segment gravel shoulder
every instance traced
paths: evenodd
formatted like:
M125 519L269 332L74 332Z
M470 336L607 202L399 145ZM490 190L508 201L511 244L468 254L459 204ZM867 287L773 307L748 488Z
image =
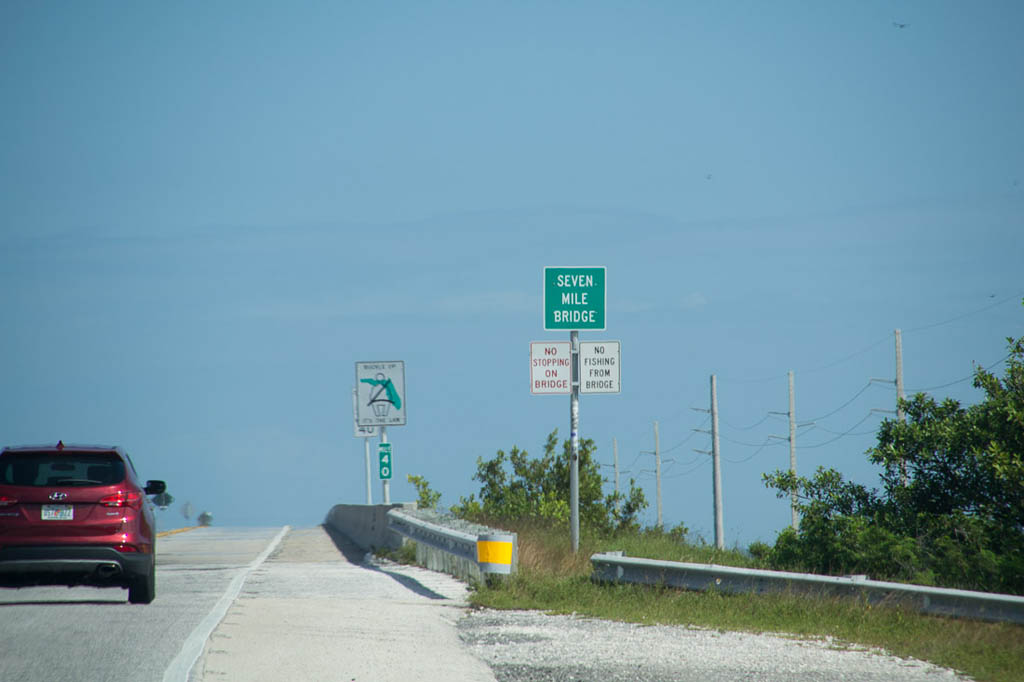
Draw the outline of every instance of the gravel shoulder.
M826 640L792 639L775 635L723 632L679 626L646 626L571 616L546 615L539 612L474 610L457 622L461 640L491 668L499 682L624 682L709 682L741 680L796 682L847 680L887 682L933 682L971 679L925 662L894 657L878 651L840 647Z

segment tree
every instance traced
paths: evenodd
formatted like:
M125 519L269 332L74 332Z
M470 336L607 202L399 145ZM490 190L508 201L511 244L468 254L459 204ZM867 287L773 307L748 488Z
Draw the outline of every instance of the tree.
M451 509L457 516L477 520L493 519L498 520L539 519L565 523L569 520L570 479L569 465L571 443L564 440L561 453L555 453L558 444L557 429L548 434L544 447L544 455L538 459L531 459L526 451L514 446L508 453L500 449L490 460L477 459L477 471L473 478L481 483L479 499L473 494ZM631 479L629 495L603 494L604 479L594 458L595 444L591 439L582 439L579 444L579 495L581 524L602 531L636 527L638 514L648 505L643 493Z
M866 453L872 462L881 466L881 490L870 490L845 480L833 469L819 469L811 480L779 471L764 476L781 498L796 490L802 519L799 532L791 528L782 532L766 558L772 565L831 573L867 573L877 578L894 578L954 587L1024 593L1024 337L1010 340L1006 371L1002 379L980 367L975 368L974 385L985 393L983 402L966 408L950 398L939 402L922 392L901 402L907 421L886 420L879 429L877 445Z
M417 509L436 510L441 498L441 493L432 489L429 483L424 477L410 474L407 479L416 489L418 494L417 505Z

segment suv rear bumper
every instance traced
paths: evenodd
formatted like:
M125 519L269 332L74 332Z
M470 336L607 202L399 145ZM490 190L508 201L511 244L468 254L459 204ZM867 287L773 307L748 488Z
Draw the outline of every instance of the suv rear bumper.
M68 585L127 586L132 578L147 574L151 569L155 560L154 555L122 553L111 547L80 546L0 547L0 586L15 587L34 585Z

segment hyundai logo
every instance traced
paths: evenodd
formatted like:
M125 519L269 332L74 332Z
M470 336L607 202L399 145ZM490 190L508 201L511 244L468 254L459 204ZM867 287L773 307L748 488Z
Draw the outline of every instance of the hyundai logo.
M68 499L68 494L65 492L54 492L49 495L49 499L52 501L60 501Z

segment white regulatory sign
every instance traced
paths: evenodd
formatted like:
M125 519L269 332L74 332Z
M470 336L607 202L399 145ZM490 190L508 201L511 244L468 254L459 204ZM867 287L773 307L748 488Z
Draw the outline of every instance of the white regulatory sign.
M530 342L531 394L571 394L571 350L569 341L564 342Z
M400 426L406 424L404 361L383 361L381 362L359 362L355 363L357 396L356 413L356 426Z
M620 341L581 341L579 350L580 366L580 393L621 393L621 368Z

